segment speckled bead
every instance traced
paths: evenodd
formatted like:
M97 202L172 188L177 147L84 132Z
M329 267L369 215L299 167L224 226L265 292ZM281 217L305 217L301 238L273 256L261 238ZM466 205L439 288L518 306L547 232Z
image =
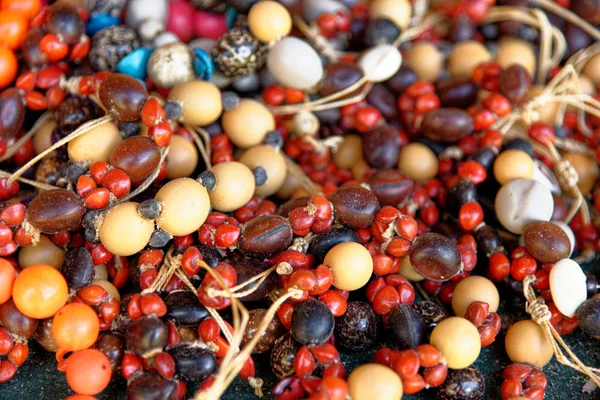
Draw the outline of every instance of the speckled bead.
M135 50L141 45L137 34L135 30L125 25L115 25L103 29L96 34L93 39L89 55L91 65L98 71L104 70L115 71L118 62L126 56Z
M212 56L216 66L225 76L230 77L246 76L254 72L263 65L264 57L260 44L249 32L238 28L234 28L222 36L217 42L212 51Z
M194 69L194 57L190 48L186 44L179 42L164 45L158 48L153 52L148 61L147 68L148 75L157 86L164 88L172 88L178 84L192 80L195 76Z

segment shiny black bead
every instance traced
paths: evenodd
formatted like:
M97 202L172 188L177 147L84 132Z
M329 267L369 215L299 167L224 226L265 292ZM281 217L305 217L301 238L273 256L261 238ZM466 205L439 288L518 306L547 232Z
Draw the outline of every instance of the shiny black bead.
M333 315L327 306L322 302L317 300L309 299L296 306L292 314L291 327L291 332L295 340L304 345L319 345L325 343L331 336L333 332L335 323Z

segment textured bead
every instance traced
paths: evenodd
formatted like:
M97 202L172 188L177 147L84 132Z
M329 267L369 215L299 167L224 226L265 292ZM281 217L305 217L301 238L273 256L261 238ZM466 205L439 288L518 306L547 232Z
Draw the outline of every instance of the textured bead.
M95 69L99 71L106 70L115 71L119 61L132 52L140 47L140 42L137 34L135 30L125 25L115 25L103 29L94 36L89 54L90 62Z
M238 28L234 28L222 36L217 42L212 52L212 56L215 64L224 75L228 77L236 77L248 75L254 72L261 67L264 61L264 57L258 41L247 32Z
M192 52L186 44L180 42L176 42L155 49L148 61L147 68L148 75L157 86L165 88L171 88L181 83L194 79L194 57Z

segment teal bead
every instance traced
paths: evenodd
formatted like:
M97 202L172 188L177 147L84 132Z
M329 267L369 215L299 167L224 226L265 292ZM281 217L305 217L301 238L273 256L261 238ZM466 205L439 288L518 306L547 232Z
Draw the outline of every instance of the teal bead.
M107 27L119 24L121 18L105 13L93 13L86 24L86 31L87 35L91 37L101 30Z
M210 80L214 72L214 65L212 60L210 56L204 50L198 49L193 49L194 57L194 68L196 76L199 78L207 81Z
M143 81L147 75L146 67L153 49L145 48L140 48L135 50L119 61L116 66L118 72L129 75L139 80Z
M225 12L225 18L229 29L233 28L236 19L238 15L238 13L234 8L228 7Z

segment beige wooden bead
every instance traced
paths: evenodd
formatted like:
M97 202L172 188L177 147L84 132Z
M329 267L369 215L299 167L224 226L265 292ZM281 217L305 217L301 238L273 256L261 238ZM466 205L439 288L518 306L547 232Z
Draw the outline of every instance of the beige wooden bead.
M403 30L408 27L412 14L412 8L411 3L407 0L373 0L369 5L369 14L372 19L381 18L386 18L394 22L397 26Z
M158 192L155 197L161 204L161 212L156 221L158 227L164 230L174 236L183 236L195 232L205 221L210 209L210 200L206 188L195 180L188 178L179 178L165 184Z
M203 126L208 125L214 122L220 117L223 110L222 108L221 91L212 83L200 80L194 80L179 84L173 88L169 94L169 100L179 102L182 107L182 114L181 121L194 126Z
M457 316L464 317L467 309L470 304L475 301L487 302L489 306L489 312L496 312L499 304L499 294L495 285L487 278L480 276L470 276L460 281L455 288L452 297L452 308Z
M468 367L476 360L480 353L481 345L479 333L473 324L467 320L461 317L450 317L443 320L433 329L430 339L430 344L434 345L442 354L446 359L449 368L456 369L462 369Z
M99 235L101 242L106 249L117 256L130 256L140 251L147 245L154 230L154 221L141 217L137 210L139 204L135 202L125 202L114 207L108 211L104 218L103 223L99 231Z
M553 125L557 122L556 117L560 107L560 102L545 102L532 109L536 111L539 116L539 122L542 122ZM546 87L539 85L533 85L530 90L528 100L534 99L536 97L542 94Z
M255 189L255 182L253 173L247 166L239 162L232 161L220 163L212 167L210 170L215 176L216 180L216 186L209 194L211 206L217 211L226 212L234 211L247 203L253 196Z
M166 158L167 172L167 178L171 180L173 179L190 176L196 169L198 162L198 151L194 143L179 135L173 135L169 145L169 152Z
M108 122L95 128L81 136L70 141L67 146L67 150L71 161L75 162L90 161L91 163L99 161L108 161L111 152L122 140L118 127L113 122Z
M484 45L476 41L465 41L455 44L449 59L448 69L452 76L459 78L470 78L474 69L481 64L490 61L491 55Z
M33 147L36 154L40 154L41 153L52 146L52 133L57 125L54 119L50 119L43 124L33 136ZM45 157L51 156L56 153L54 151Z
M336 152L333 153L333 160L337 166L343 169L350 169L363 159L362 139L359 135L345 135L342 142L338 147Z
M293 194L301 185L300 179L288 171L280 189L275 193L278 198L286 200L290 198Z
M597 162L592 158L579 153L564 153L562 157L570 162L578 175L578 180L577 185L584 196L589 194L593 188L600 175L600 170Z
M532 46L528 43L519 39L505 37L498 42L499 46L497 51L496 60L500 66L504 69L514 64L518 64L524 67L529 72L531 76L535 77L537 62Z
M419 181L425 181L434 178L437 174L439 166L439 162L434 152L427 146L417 142L413 142L403 146L400 150L398 167L400 171L410 178Z
M278 2L267 0L263 0L253 5L250 9L248 15L248 24L252 35L262 42L270 42L286 36L290 33L292 26L292 20L290 14L286 8Z
M238 161L244 164L251 170L260 167L264 168L267 176L266 182L262 185L255 187L254 194L259 197L266 197L270 196L279 190L283 184L285 180L287 172L287 165L283 156L280 152L276 151L273 147L266 145L257 145L245 151Z
M583 69L582 74L587 77L593 82L596 87L600 87L600 54L596 54L588 60Z
M111 296L117 300L118 301L120 301L120 294L117 288L110 282L106 280L96 279L94 279L91 284L92 285L96 285L100 286L106 290L109 294Z
M444 58L442 54L435 45L427 41L417 41L407 50L404 58L407 65L417 73L420 79L430 82L434 82L439 75L444 63Z
M352 171L353 176L357 181L361 182L365 181L365 177L370 168L366 162L361 156L361 159L354 164L351 168L351 173Z
M380 364L364 364L352 371L348 378L348 389L351 400L401 400L403 393L403 387L402 382L398 374L390 368Z
M60 268L65 256L65 251L53 243L49 237L45 235L40 235L40 240L36 246L30 245L21 247L18 257L18 262L20 267L23 268L38 264L46 264L58 269Z
M323 263L329 267L333 274L333 285L340 290L346 290L350 291L359 289L365 285L371 277L373 270L373 260L368 250L360 244L353 242L344 242L333 247L326 255Z
M407 279L414 282L419 282L425 279L422 275L417 272L410 262L409 256L403 256L400 261L399 273Z
M244 149L253 146L260 144L264 139L267 133L275 129L275 121L273 116L269 110L262 104L255 100L249 99L242 99L238 107L224 112L221 120L223 129L230 139L236 146Z
M543 329L538 324L531 320L522 320L512 325L507 331L505 341L505 349L510 359L514 362L530 364L538 368L545 366L553 358L553 349L551 344Z
M510 149L501 152L496 158L494 162L493 169L494 175L497 181L502 185L514 179L522 178L531 179L535 169L535 165L533 159L528 154L521 150L515 149Z

